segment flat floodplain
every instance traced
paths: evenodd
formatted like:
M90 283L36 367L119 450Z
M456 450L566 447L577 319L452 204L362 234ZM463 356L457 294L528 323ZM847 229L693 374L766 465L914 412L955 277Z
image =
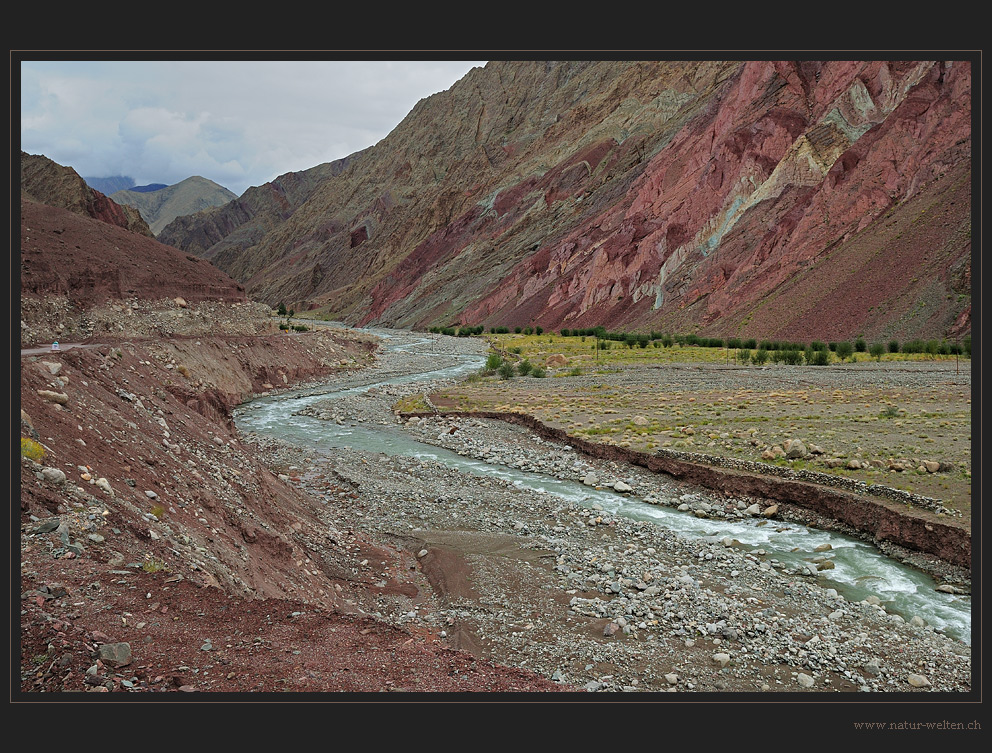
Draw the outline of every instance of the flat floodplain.
M500 335L487 337L508 362L544 368L544 376L476 375L431 397L438 409L522 412L577 437L651 453L663 448L832 474L933 498L970 521L972 456L971 360L952 356L885 354L879 359L857 352L854 361L832 359L827 366L739 363L732 349L690 346L630 348L614 341L604 350L593 337L546 335ZM790 440L800 440L805 451L801 452Z

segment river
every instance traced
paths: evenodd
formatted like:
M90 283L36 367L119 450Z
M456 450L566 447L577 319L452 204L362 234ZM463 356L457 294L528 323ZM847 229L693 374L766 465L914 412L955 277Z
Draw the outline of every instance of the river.
M834 569L817 574L817 581L853 602L876 596L887 611L910 619L917 615L938 631L971 645L971 597L937 592L932 577L885 555L872 545L848 536L781 521L769 526L763 519L725 520L700 517L606 489L595 489L576 481L484 461L419 441L394 422L350 422L342 425L299 414L300 410L319 401L338 399L389 385L460 378L480 368L485 358L481 355L433 354L434 338L371 330L385 340L387 353L419 356L426 362L447 363L443 368L426 367L415 373L381 373L374 369L320 386L257 398L235 411L235 420L240 430L264 434L325 452L344 447L423 459L430 458L466 473L504 479L516 485L556 495L584 506L601 508L611 514L651 522L687 537L699 537L709 540L736 539L735 546L762 550L782 568L803 568L809 553L828 544ZM666 482L661 476L658 483L662 489Z

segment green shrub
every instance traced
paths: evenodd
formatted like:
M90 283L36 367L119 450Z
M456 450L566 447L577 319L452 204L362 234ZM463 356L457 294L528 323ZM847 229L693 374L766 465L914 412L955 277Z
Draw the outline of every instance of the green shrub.
M746 348L738 349L735 356L736 360L744 364L750 363L751 358L751 354L750 350Z
M862 353L867 351L867 345L863 338L860 337L856 339L854 344L854 348L856 352Z
M843 342L836 343L835 351L837 355L842 361L847 359L853 354L854 348L850 342L845 341Z
M898 353L900 350L900 346L898 341L893 339L893 340L889 341L888 346L888 353Z
M519 363L517 367L517 371L521 376L525 376L529 374L533 369L533 365L529 361L525 359Z
M503 364L502 356L499 353L493 352L488 355L485 365L485 370L492 372L500 368Z
M149 558L145 560L142 566L143 571L150 574L169 569L163 561L156 558L149 557Z
M503 362L498 369L499 376L504 380L509 379L515 376L515 369L513 364L509 362Z
M546 373L544 369L540 367L533 367L530 372L530 376L534 378L546 378Z
M871 356L876 358L877 361L880 361L881 356L885 353L885 346L881 343L875 343L870 346L869 352Z
M812 351L807 351L807 363L811 365L820 366L827 365L829 362L829 354L827 350L814 350Z
M21 456L26 457L39 463L45 456L45 451L41 444L29 438L21 437L20 443L21 445Z
M753 357L754 363L758 365L762 365L767 362L769 356L768 351L764 348L759 348L755 353Z

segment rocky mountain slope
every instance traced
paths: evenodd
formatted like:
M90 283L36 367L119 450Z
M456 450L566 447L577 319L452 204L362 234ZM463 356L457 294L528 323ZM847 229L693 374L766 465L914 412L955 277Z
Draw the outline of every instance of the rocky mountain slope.
M117 320L113 311L133 313L160 309L162 317L199 319L204 330L209 331L213 317L198 314L201 306L209 308L218 304L249 306L243 287L208 262L159 243L150 237L57 207L22 199L20 265L21 299L21 344L25 346L56 340L82 339L114 329L117 334L132 335L138 318Z
M89 187L83 179L70 167L60 165L42 155L31 155L21 151L20 167L21 171L20 191L22 199L60 208L144 235L151 236L151 231L136 209L119 205L100 192Z
M959 337L971 332L971 61L898 61L495 61L473 70L448 90L422 100L387 137L331 172L325 166L289 175L249 192L237 202L166 227L161 236L168 243L213 260L261 300L325 312L350 322L420 327L439 324L540 325L546 328L597 326L799 339Z
M137 209L148 224L153 234L157 235L167 225L178 216L190 215L209 208L222 206L237 197L234 193L212 181L199 176L193 176L173 185L152 191L121 190L109 195L116 203Z

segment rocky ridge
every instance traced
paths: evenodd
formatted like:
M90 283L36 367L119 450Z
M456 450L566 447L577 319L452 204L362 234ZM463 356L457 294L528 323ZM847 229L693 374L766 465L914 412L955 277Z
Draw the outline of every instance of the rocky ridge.
M176 184L152 191L119 190L110 195L111 199L120 205L132 207L138 210L153 234L157 236L163 228L178 216L191 215L209 208L221 206L237 198L234 193L208 179L197 176L192 176Z
M21 177L21 198L60 208L150 237L152 232L136 208L120 205L97 190L90 188L72 168L59 165L43 155L31 155L21 151L20 161Z
M279 181L252 193L253 211L217 210L175 228L168 242L216 261L258 298L326 312L351 323L420 327L461 324L648 329L768 338L959 338L970 332L971 63L967 61L585 61L495 61L472 71L450 89L421 101L391 134L332 175L293 174L291 184L307 187L294 195Z

